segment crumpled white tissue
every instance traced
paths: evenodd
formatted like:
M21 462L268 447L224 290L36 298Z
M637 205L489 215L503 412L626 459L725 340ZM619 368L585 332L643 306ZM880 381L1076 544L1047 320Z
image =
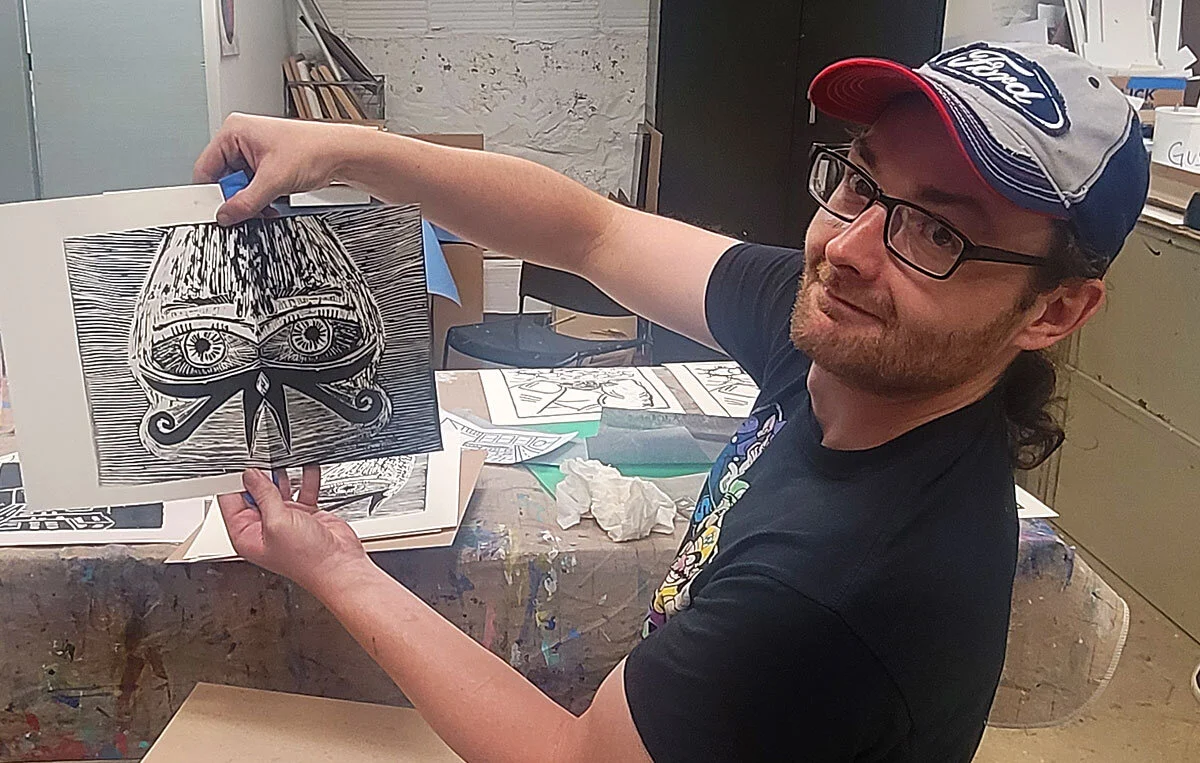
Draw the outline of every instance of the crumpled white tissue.
M567 460L559 468L567 477L557 486L558 525L565 530L579 524L581 517L592 516L613 541L625 541L645 538L652 532L674 534L675 503L657 486L641 478L624 477L614 468L597 461L576 458Z

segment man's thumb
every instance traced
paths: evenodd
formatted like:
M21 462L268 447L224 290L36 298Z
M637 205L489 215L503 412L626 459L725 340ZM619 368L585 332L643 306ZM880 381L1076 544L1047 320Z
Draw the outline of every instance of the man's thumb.
M256 469L249 469L244 472L243 479L243 484L254 500L262 517L264 528L277 523L284 515L286 511L281 494L269 476L263 471Z
M270 205L278 196L270 187L269 179L260 172L255 174L252 180L247 186L236 193L219 208L216 215L217 222L222 225L233 225L255 217Z

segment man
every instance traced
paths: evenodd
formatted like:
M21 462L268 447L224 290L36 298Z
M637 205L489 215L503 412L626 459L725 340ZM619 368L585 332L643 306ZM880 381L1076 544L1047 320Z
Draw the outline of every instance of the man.
M650 603L644 639L610 675L583 716L573 717L373 565L345 523L314 510L318 470L310 468L296 498L257 471L244 475L260 511L233 495L219 501L236 548L246 558L297 581L325 603L394 679L437 732L467 761L765 760L968 761L978 746L1003 663L1017 542L1012 466L1037 464L1063 437L1047 409L1055 379L1040 352L1080 328L1104 303L1103 275L1144 205L1149 170L1137 119L1120 92L1082 59L1053 46L979 44L942 54L916 72L891 62L861 59L834 64L812 82L811 99L823 112L865 125L850 147L814 147L809 186L821 207L809 228L804 252L748 244L611 204L558 174L519 159L438 147L358 128L233 116L197 163L197 181L248 166L254 181L217 213L224 224L246 219L281 194L344 180L394 202L419 200L430 219L483 246L586 276L628 308L732 355L761 386L756 410L715 466L675 561Z

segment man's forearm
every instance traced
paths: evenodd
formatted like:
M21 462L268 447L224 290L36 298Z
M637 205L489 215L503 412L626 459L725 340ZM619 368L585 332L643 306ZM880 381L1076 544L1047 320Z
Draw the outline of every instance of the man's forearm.
M479 760L521 763L562 760L561 749L579 719L555 703L522 676L372 564L366 563L354 569L342 571L326 580L313 591L404 692L443 740L468 762Z
M363 129L362 133L343 143L344 157L338 179L364 189L391 203L419 201L426 217L449 230L488 249L565 270L580 271L584 257L606 233L620 207L551 169L525 160L495 153L443 147L411 138Z

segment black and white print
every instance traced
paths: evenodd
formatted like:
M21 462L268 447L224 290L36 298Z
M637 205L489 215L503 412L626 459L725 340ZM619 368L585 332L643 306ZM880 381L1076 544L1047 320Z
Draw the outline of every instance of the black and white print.
M389 457L322 466L322 488L317 500L320 508L339 514L362 540L399 537L437 532L457 525L459 521L459 491L445 487L459 485L462 453L457 439L451 432L446 449L416 456ZM220 511L208 511L200 530L174 561L185 562L226 560L237 558ZM300 474L288 471L294 485L299 485Z
M479 425L462 417L443 412L442 417L443 427L452 427L463 438L462 447L468 450L481 450L487 453L486 463L512 465L551 453L577 437L577 432L554 434Z
M48 509L28 504L26 499L19 457L14 454L0 457L0 546L92 544L151 542L179 542L198 526L203 518L205 501L199 500L106 507L58 509Z
M318 508L340 516L348 522L381 518L424 511L426 483L428 472L428 456L422 455L402 456L354 461L322 466Z
M481 371L480 376L493 424L509 425L599 420L603 407L681 413L683 409L671 391L651 369L643 367L583 367L546 369L490 369Z
M143 484L220 474L248 467L273 468L422 453L441 447L430 353L431 339L419 213L414 205L252 221L230 228L207 224L145 229L66 239L64 247L101 485Z
M759 393L758 387L745 371L734 361L708 361L674 364L665 364L667 368L705 415L744 419L751 415Z

